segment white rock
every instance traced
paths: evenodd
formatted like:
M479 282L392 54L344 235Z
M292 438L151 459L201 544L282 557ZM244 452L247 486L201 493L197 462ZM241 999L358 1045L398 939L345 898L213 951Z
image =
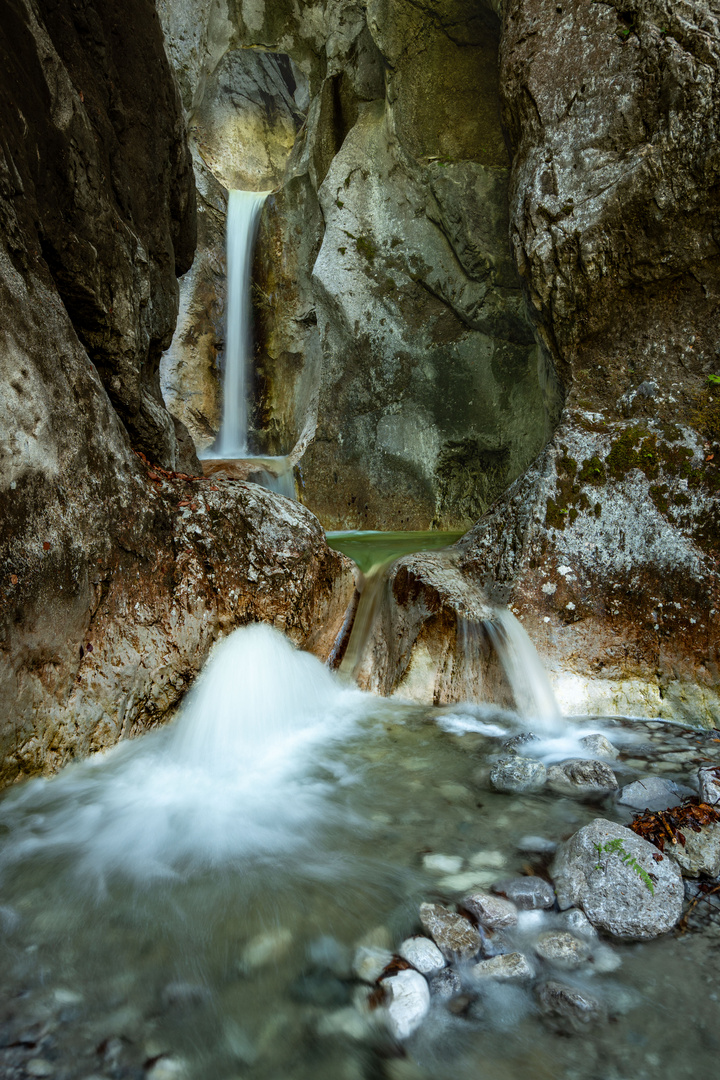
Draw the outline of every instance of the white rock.
M391 1029L396 1037L401 1040L408 1038L420 1025L430 1006L430 991L426 980L419 972L412 970L405 970L389 978L382 980L381 984L392 996L387 1008Z
M342 1035L357 1041L361 1041L367 1038L373 1027L367 1017L362 1015L354 1007L347 1007L323 1015L318 1022L317 1031L320 1036Z
M507 858L505 854L499 851L490 850L488 851L479 851L470 857L468 861L470 866L474 868L490 868L501 869L505 867L507 863Z
M499 955L482 961L470 968L470 974L474 980L491 979L506 981L522 981L534 977L534 969L525 955L516 952Z
M398 950L399 955L424 975L430 975L445 967L444 957L436 945L426 937L417 936L406 939L402 942Z
M242 953L240 964L241 969L246 971L256 969L278 960L287 953L292 942L292 934L289 929L280 927L275 930L258 935L247 944Z
M188 1074L187 1064L181 1059L170 1057L163 1057L153 1065L147 1073L147 1080L187 1080Z
M423 857L423 865L424 869L431 872L449 875L456 874L462 869L463 861L462 857L450 855L434 854L428 854Z
M361 946L355 953L352 966L354 974L361 980L368 983L374 983L393 959L393 954L388 950L365 946Z
M704 766L699 769L698 773L698 777L700 793L700 801L704 802L711 805L720 804L720 768L716 766Z

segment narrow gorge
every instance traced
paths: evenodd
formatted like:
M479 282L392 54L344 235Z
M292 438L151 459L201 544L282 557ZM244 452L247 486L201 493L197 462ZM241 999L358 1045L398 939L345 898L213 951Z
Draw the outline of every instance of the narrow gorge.
M683 1080L712 1069L716 1060L720 923L720 174L720 0L73 0L0 0L0 1076L5 1080L452 1080Z

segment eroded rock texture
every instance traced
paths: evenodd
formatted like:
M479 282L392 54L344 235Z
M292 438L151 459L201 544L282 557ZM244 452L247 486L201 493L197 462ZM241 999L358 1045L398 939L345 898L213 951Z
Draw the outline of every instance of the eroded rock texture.
M460 570L475 587L485 585L517 611L553 675L561 705L568 711L674 716L710 725L720 723L717 568L720 514L720 398L712 378L720 373L720 266L717 247L718 177L717 122L720 87L719 6L700 0L677 3L643 0L623 4L511 0L506 5L500 54L503 115L511 142L510 228L514 254L540 330L567 391L563 422L546 450L461 543ZM440 669L436 665L426 677L425 697L432 697ZM451 602L446 613L449 622L461 610Z
M327 526L405 527L468 527L547 443L559 415L560 395L548 353L535 337L508 242L509 155L501 123L498 56L500 26L494 5L466 0L440 0L426 5L340 0L296 4L259 2L229 10L228 48L261 46L291 59L294 83L306 80L309 96L307 120L298 133L282 184L266 204L256 268L257 366L252 425L258 451L286 454L307 431L315 435L301 465L301 496ZM191 416L199 369L212 373L200 304L189 313L182 368L173 380L173 405L195 433L202 425ZM213 60L197 33L192 40L183 31L189 2L163 16L171 56L182 81L196 81ZM278 94L268 96L267 128L274 131L281 113ZM188 88L192 119L214 106ZM203 411L206 442L217 423L217 408ZM250 112L237 103L236 128L251 130ZM209 27L214 6L193 5ZM210 349L223 347L216 328Z
M194 450L163 405L156 376L160 350L169 343L177 310L176 272L188 268L194 245L194 193L180 111L153 3L135 0L117 10L89 2L36 4L29 0L3 0L0 6L0 760L1 780L51 767L155 722L176 702L201 664L214 637L240 623L260 618L285 627L293 639L325 653L331 646L316 630L340 625L353 585L345 562L329 551L313 516L249 485L169 479L142 466L132 447L171 467L194 462Z

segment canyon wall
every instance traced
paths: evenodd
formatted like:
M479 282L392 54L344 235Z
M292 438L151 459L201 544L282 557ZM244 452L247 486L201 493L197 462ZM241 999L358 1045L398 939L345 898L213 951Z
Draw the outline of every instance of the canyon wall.
M189 269L195 245L195 190L180 101L165 55L160 26L152 0L132 0L116 11L103 4L1 0L0 13L0 781L47 769L160 721L180 699L218 634L257 618L283 626L296 641L326 654L354 588L347 563L329 550L312 515L252 486L192 479L198 468L192 440L164 406L157 377L160 353L170 344L178 308L177 274Z
M469 4L458 0L274 3L255 1L225 6L227 48L267 48L290 57L307 81L310 102L281 183L266 205L256 266L257 380L253 417L258 450L284 453L309 425L315 437L300 466L300 495L328 527L475 526L460 548L461 568L469 582L510 603L539 646L567 710L656 713L718 723L717 601L720 326L718 315L718 4L712 0L559 0L514 0ZM402 682L413 661L412 633L402 631L408 647L380 680L386 692ZM437 697L432 669L427 663L425 698ZM421 589L421 562L410 575ZM210 15L219 5L194 4Z
M467 528L547 444L559 416L561 397L552 362L528 315L508 239L510 160L500 119L499 58L500 24L492 5L460 0L433 4L344 2L228 5L223 59L205 58L203 70L264 56L263 64L290 63L295 104L303 116L281 182L267 169L242 177L247 145L258 131L254 110L236 99L233 138L220 140L203 117L226 108L208 101L218 74L199 75L198 42L182 35L191 12L210 27L218 5L190 3L161 7L166 38L185 96L200 175L209 170L223 185L230 170L216 167L218 155L235 156L235 174L246 188L273 186L261 227L254 286L257 338L251 427L257 452L286 454L303 435L315 436L300 465L300 496L327 527ZM173 344L163 374L166 395L203 447L211 443L219 417L215 389L222 366L223 281L220 276L201 298L192 280L182 286L192 297L186 331ZM259 144L269 144L286 125L287 95L279 87L265 98L265 132ZM221 236L216 229L209 243L213 264L222 268Z

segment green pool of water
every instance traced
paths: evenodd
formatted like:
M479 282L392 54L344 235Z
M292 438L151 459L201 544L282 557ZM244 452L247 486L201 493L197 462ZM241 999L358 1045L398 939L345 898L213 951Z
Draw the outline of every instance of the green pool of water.
M440 550L453 544L463 536L464 532L438 531L402 531L394 532L372 531L353 531L327 532L327 542L330 547L344 553L355 562L364 573L368 573L375 567L390 561L415 552Z

